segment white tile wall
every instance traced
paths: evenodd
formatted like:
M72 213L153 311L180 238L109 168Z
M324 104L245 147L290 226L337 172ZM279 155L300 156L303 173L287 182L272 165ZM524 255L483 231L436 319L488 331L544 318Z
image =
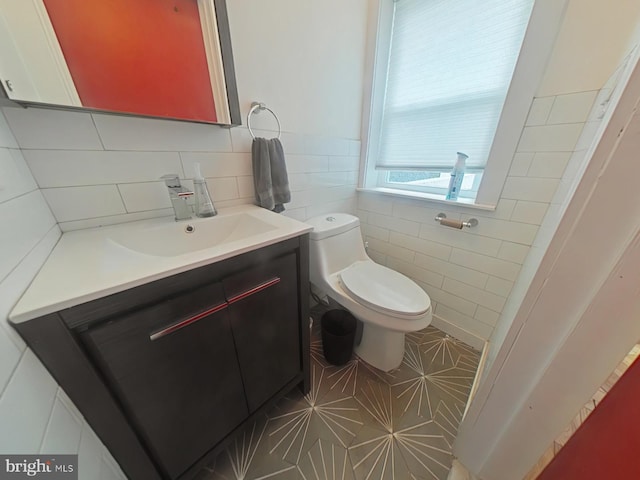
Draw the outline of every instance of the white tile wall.
M598 92L580 92L559 96L534 99L497 208L492 212L447 205L435 205L424 202L361 192L358 196L358 212L363 223L362 230L373 258L413 278L429 293L435 308L434 324L454 335L463 336L477 346L490 337L512 292L526 258L540 231L540 226L551 211L561 185L574 163L573 152L582 143L588 144L589 129L584 128ZM465 220L473 216L480 221L477 227L460 231L438 225L433 219L441 211L449 218Z
M6 109L9 126L16 134L17 142L62 231L161 216L171 215L171 205L161 176L170 173L178 173L186 186L192 186L189 179L194 177L194 164L198 161L217 208L246 203L254 203L251 157L251 136L245 127L229 129L199 124L98 114L60 112L35 109L21 110ZM359 164L360 141L356 140L283 132L282 137L292 192L292 200L284 214L303 220L315 215L337 210L355 212L357 175ZM34 130L34 125L43 129L53 129L51 135L42 136ZM256 130L257 135L272 137L275 131ZM58 125L64 125L64 135L57 131ZM0 157L0 163L9 163L10 159Z
M0 333L0 451L4 453L29 454L45 453L80 453L80 462L83 466L79 479L102 478L106 480L125 479L124 475L101 443L97 443L98 456L82 454L81 431L91 429L53 379L6 320L11 309L32 280L60 237L60 230L42 194L38 189L16 140L9 128L4 116L0 113L0 221L5 227L0 230ZM23 131L21 137L25 144L45 148L53 148L65 144L65 148L84 148L101 147L91 134L83 138L75 138L72 132L64 131L70 126L77 128L76 133L86 133L86 117L63 114L59 116L48 115L33 121L33 132ZM17 125L25 125L30 123L21 109L7 109Z

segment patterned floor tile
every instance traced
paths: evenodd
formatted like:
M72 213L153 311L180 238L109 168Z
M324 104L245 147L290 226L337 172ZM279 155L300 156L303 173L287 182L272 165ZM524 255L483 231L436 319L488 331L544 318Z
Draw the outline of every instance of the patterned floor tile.
M405 355L401 367L390 372L382 372L367 364L354 355L345 365L337 366L329 364L324 357L321 336L321 318L327 307L320 305L312 308L313 325L311 330L312 386L309 394L304 396L296 389L283 398L265 417L247 428L216 461L210 469L203 470L198 478L202 480L279 479L328 480L405 480L446 479L452 461L451 450L479 362L479 352L431 326L421 331L407 334Z
M210 476L202 477L202 479L221 480L250 480L264 479L293 480L298 478L296 466L284 461L277 456L269 454L266 438L266 428L268 421L266 416L252 423L239 434L227 449L217 457L210 470Z
M353 468L347 451L345 448L320 438L301 460L298 465L298 470L301 476L305 480L354 480Z
M269 414L270 419L267 432L270 448L269 453L277 455L281 458L295 464L299 463L303 455L321 438L332 442L346 448L351 442L363 424L355 399L351 396L343 394L337 390L331 390L326 380L325 371L319 364L315 363L312 367L312 385L310 393L303 397L290 396L280 401Z

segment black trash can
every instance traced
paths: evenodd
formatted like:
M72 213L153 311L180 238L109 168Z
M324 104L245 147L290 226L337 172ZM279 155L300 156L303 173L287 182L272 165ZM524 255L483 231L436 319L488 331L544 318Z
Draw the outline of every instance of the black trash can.
M325 312L321 319L321 333L324 355L327 361L334 365L343 365L351 359L356 331L357 320L351 313L345 310L336 309Z

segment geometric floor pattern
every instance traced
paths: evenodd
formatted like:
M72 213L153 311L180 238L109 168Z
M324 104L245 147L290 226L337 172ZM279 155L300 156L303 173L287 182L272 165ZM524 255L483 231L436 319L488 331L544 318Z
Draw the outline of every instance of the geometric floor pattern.
M345 366L332 366L324 359L320 334L320 319L326 308L317 305L311 312L314 322L311 338L311 369L312 385L309 394L304 397L296 388L264 416L246 427L212 465L199 473L197 480L260 480L265 479L344 480L375 480L446 479L452 461L451 450L479 362L479 352L432 327L407 335L404 360L400 368L388 373L377 370L354 356Z

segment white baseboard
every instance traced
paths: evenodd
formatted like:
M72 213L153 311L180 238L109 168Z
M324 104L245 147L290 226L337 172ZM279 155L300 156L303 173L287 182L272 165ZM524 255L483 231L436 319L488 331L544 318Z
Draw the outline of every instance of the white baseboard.
M437 328L477 350L482 351L485 346L485 339L479 337L474 334L467 331L434 314L432 318L432 325Z
M453 459L453 463L448 475L447 480L480 480L468 471L464 465L460 463L457 459Z

